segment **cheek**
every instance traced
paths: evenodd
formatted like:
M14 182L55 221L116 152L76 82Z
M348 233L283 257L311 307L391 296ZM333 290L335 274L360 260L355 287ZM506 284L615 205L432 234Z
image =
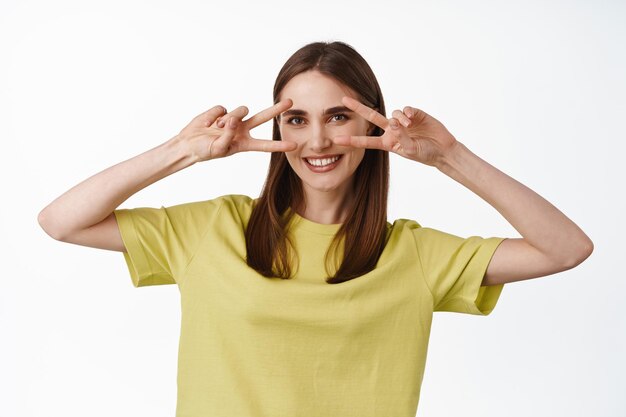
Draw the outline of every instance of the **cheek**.
M279 127L279 131L281 140L286 141L290 141L298 143L294 137L288 133L283 129ZM287 159L291 162L292 157L290 156L298 152L299 146L300 148L299 143L297 148L293 151L285 152Z
M292 153L300 149L304 141L305 136L302 131L291 129L281 129L280 131L281 139L291 141L297 143L298 147L295 151L292 151Z
M360 122L353 122L342 126L338 126L334 132L333 131L333 135L359 136L368 136L367 124ZM360 149L360 150L364 152L364 149Z
M301 164L300 166L301 161L300 159L301 151L300 153L301 147L299 144L298 147L295 151L284 152L288 163L294 171L301 169Z
M352 157L354 161L354 165L356 166L360 165L360 164L364 158L365 153L365 149L357 149L353 151L353 155Z
M285 152L285 155L288 162L292 168L294 168L294 164L298 156L294 155L298 152L296 151L292 151L290 152Z

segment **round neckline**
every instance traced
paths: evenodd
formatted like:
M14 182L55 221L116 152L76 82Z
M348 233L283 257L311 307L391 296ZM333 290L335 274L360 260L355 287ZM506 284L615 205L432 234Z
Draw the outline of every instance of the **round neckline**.
M297 212L293 211L293 220L295 218L294 227L321 234L328 235L335 235L336 233L342 225L342 223L332 224L325 224L314 222L301 216Z

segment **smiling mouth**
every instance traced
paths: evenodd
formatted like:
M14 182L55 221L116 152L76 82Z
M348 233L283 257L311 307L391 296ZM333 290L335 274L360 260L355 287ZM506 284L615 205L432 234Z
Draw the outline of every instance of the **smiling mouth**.
M313 167L317 167L320 168L332 165L334 164L342 158L343 154L342 154L331 157L325 158L303 158L307 164Z
M334 170L339 164L342 159L343 154L328 158L301 158L304 160L305 164L310 171L317 173L325 173ZM320 165L314 165L318 163Z

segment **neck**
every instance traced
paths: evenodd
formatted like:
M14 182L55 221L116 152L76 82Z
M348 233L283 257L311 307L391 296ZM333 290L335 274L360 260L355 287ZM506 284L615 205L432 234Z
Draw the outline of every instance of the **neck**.
M322 191L309 189L304 184L305 204L296 212L303 217L314 222L324 224L336 224L345 222L353 202L353 193L346 190L340 190Z

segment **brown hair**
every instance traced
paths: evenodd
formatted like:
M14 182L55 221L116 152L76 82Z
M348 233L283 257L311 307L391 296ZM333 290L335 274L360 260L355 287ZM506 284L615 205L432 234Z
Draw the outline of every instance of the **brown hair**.
M337 269L337 249L343 240L344 257L334 276L325 279L328 284L341 283L363 275L373 270L386 244L387 234L387 203L389 176L389 152L366 148L363 159L355 171L354 184L355 201L349 215L337 232L326 254L326 270L328 274L329 253L333 253L335 265ZM255 202L246 230L247 264L266 277L290 278L292 273L291 266L295 251L286 229L296 209L304 199L301 181L290 165L284 152L273 152L271 156L268 174L260 196ZM295 75L311 70L315 70L336 80L350 88L358 94L359 101L385 115L385 108L381 90L372 70L363 57L348 44L337 41L310 43L296 51L284 64L275 81L273 96L276 104L283 88ZM281 140L277 118L273 118L273 140ZM382 136L383 130L376 125L367 133L372 136Z

